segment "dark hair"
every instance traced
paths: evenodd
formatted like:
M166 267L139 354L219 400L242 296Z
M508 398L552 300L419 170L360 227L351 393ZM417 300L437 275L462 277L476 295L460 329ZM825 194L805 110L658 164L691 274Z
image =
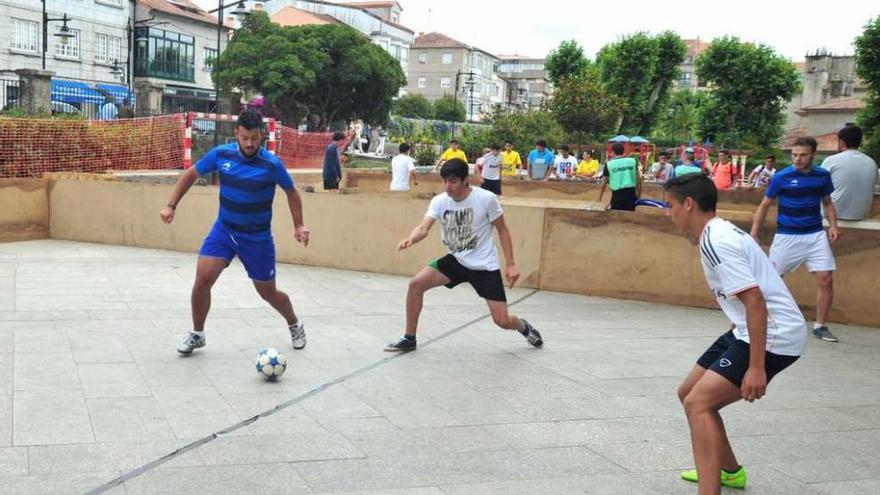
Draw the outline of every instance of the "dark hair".
M340 132L334 132L332 139L334 142L337 141L343 140L347 137L344 133Z
M564 144L560 146L560 150L562 151L566 151L566 152L570 151L570 146L566 144Z
M409 144L407 143L401 143L399 147L399 151L400 153L404 153L408 152L411 148Z
M774 161L776 160L776 156L771 154L765 156L765 159L773 160Z
M660 157L664 157L669 158L670 156L668 152L662 152L658 154L658 158Z
M242 127L248 130L258 129L262 129L263 117L259 112L253 109L248 109L240 113L237 120L237 126Z
M843 141L847 148L852 149L857 149L861 144L863 136L862 130L857 125L847 125L838 132L838 138Z
M591 157L594 156L594 151L592 150L585 150L584 153L585 153Z
M535 144L537 145L536 146L546 147L546 141L542 139L537 140Z
M455 144L460 144L458 140L454 139L453 139L450 141L450 145Z
M511 140L505 140L504 144L506 145L508 144L513 145L513 141Z
M440 175L442 179L458 178L462 181L466 179L469 173L469 168L467 163L460 159L455 158L445 162L441 168Z
M730 151L727 149L722 149L718 152L719 154L723 153L729 156L730 156Z
M490 145L490 149L493 150L500 150L500 148L499 144L495 143L493 143Z
M792 148L797 147L810 147L813 153L815 153L817 149L817 142L815 138L808 136L799 137L793 142Z
M697 204L700 210L704 212L714 212L716 208L718 196L718 191L713 181L708 177L702 174L688 174L675 177L664 184L664 188L667 192L676 198L679 202L683 202L688 197L692 198Z
M611 147L612 151L615 155L622 155L624 152L624 146L623 144L619 142L614 142Z

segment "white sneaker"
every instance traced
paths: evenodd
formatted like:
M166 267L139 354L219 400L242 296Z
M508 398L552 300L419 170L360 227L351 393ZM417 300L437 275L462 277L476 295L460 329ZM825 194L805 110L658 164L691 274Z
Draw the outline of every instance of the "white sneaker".
M177 351L182 354L188 355L192 353L194 349L201 348L205 346L205 339L192 332L191 331L183 341L177 348Z
M291 338L292 343L292 347L297 350L302 350L306 345L306 337L304 329L304 325L300 320L296 324L289 326L289 330Z

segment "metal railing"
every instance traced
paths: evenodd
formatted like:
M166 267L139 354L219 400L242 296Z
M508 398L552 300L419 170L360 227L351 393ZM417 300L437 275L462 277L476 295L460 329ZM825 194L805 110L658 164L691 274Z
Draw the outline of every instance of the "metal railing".
M19 80L10 78L0 78L0 109L6 110L20 106L19 84Z

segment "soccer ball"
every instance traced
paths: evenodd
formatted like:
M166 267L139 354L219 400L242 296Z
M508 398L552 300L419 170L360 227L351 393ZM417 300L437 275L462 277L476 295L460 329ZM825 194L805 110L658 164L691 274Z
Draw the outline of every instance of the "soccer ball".
M256 370L263 378L269 381L273 381L282 376L286 370L287 362L285 356L273 348L265 348L260 351L257 357L256 364Z

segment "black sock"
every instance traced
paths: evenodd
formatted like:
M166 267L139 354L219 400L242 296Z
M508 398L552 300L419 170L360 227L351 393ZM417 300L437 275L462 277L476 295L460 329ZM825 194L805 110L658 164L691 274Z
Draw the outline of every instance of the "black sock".
M743 466L737 466L737 468L735 470L731 471L724 470L722 467L722 471L726 473L727 474L734 474L743 468L741 467Z
M518 331L524 336L528 336L529 332L528 327L522 320L519 321L523 324L523 329Z
M404 337L406 339L409 341L415 342L416 340L416 336L414 335L409 335L405 334Z

